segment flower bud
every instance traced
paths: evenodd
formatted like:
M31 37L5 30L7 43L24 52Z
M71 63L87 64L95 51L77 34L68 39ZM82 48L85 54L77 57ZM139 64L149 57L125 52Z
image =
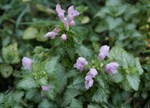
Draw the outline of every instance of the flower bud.
M106 45L105 45L100 48L100 52L98 56L99 59L102 60L107 56L109 55L109 51L110 47Z
M74 68L76 68L80 71L82 71L86 68L85 67L88 63L85 58L81 57L79 57L74 65Z
M32 67L32 59L31 59L27 57L23 57L22 62L22 66L23 64L24 68L30 71L31 71Z
M49 89L49 87L47 86L41 86L43 92L44 91L48 91Z
M66 34L62 34L61 39L61 40L66 41L67 39L67 35Z
M112 63L106 64L105 69L106 72L113 74L117 72L117 68L119 67L119 64L115 62L110 62Z

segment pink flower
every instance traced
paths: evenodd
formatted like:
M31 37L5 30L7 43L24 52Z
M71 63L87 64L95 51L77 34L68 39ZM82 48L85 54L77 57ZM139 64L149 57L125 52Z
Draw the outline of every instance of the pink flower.
M49 89L49 87L47 86L41 86L43 92L44 91L48 91Z
M44 35L44 37L48 38L48 37L52 39L54 39L56 37L57 33L53 31L51 32L49 32Z
M60 29L56 27L55 29L54 27L54 30L45 34L44 37L48 38L48 37L52 39L54 39L60 30Z
M106 64L105 69L106 72L113 74L117 72L117 68L119 67L119 64L115 62L110 62L112 63Z
M32 59L31 59L27 57L23 57L22 62L22 66L23 64L24 68L30 71L31 71L32 67Z
M109 55L109 51L110 47L106 45L105 45L100 48L100 52L98 56L99 59L102 60L107 56Z
M67 35L66 34L62 34L61 39L62 40L64 41L67 40Z
M57 4L56 7L56 11L61 21L63 21L64 17L64 15L65 11L63 10L59 4Z
M69 30L69 22L67 18L64 18L63 22L66 29L67 30Z
M88 63L85 58L81 57L79 57L74 65L74 68L76 68L80 71L82 71L86 68L85 67Z
M70 6L68 9L68 13L67 11L68 15L68 16L70 20L74 20L74 17L79 15L79 12L75 10L74 11L74 6Z
M73 19L69 24L70 26L74 26L75 25L75 21Z
M57 33L61 30L57 27L56 28L55 27L53 31Z
M93 80L91 75L87 75L85 78L85 88L88 89L93 86L94 81Z
M91 68L89 72L88 71L87 75L91 75L93 79L98 73L97 70L95 68Z

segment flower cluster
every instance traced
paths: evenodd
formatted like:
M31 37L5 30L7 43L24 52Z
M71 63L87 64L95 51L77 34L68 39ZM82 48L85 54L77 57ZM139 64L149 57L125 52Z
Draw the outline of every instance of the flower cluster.
M93 79L98 73L96 69L95 68L91 68L89 72L86 74L85 81L85 88L88 89L93 86L94 81ZM74 69L75 68L80 71L82 71L86 68L85 67L88 63L85 58L81 57L79 57L74 65ZM111 62L105 65L105 72L107 72L111 74L115 74L117 71L118 66L119 68L119 64L116 62ZM109 51L110 47L106 45L105 45L100 48L100 52L98 56L99 61L100 60L104 60L108 55L109 57Z
M74 6L71 6L69 7L67 13L69 14L65 17L64 13L65 15L65 9L64 11L58 3L56 6L56 11L60 20L62 21L66 30L70 30L69 29L70 26L74 26L75 24L74 17L79 15L79 12L74 9ZM54 30L45 34L44 37L54 39L58 34L60 30L57 26ZM66 39L67 41L67 36L64 32L61 36L61 40L65 41Z
M23 57L22 62L22 64L26 70L31 71L32 69L32 64L33 60L32 59L27 57ZM42 85L41 87L42 91L48 91L49 90L49 86Z
M79 15L79 12L74 9L74 6L70 6L68 9L67 13L68 13L67 17L65 17L64 12L65 14L65 9L64 11L58 3L56 6L56 11L60 20L63 22L66 29L67 30L69 30L69 26L74 26L75 24L74 17Z

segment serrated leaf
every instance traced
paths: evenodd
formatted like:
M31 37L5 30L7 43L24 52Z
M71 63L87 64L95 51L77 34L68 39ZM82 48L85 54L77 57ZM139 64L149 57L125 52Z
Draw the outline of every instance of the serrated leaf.
M121 25L123 21L122 20L121 18L117 18L115 19L111 17L107 17L106 20L107 24L109 28L109 30L115 29L117 27Z
M71 103L74 98L74 97L78 96L81 92L75 89L69 89L65 92L64 103L63 103L65 106Z
M57 108L57 106L51 102L46 99L44 99L38 106L38 108Z
M107 103L108 96L107 92L108 94L108 91L103 89L98 89L94 94L92 97L92 101L98 103Z
M30 89L32 90L28 90L25 95L25 98L29 99L29 100L33 98L38 92L37 89Z
M25 31L23 35L23 39L28 40L28 39L32 39L36 38L37 34L38 34L38 30L34 27L28 27Z
M71 101L69 108L83 108L82 105L82 104L79 100L75 99L72 99L72 103Z
M109 58L112 60L114 60L119 63L120 67L121 65L124 70L123 72L125 72L129 74L130 73L136 73L134 74L139 73L140 73L139 76L142 72L142 69L140 64L139 61L130 54L126 52L126 51L119 47L113 47L110 52L109 54Z
M100 108L100 106L99 105L91 104L90 105L89 104L87 108Z
M18 88L25 89L25 90L37 87L37 83L36 82L33 78L28 77L24 79L19 82L17 86Z
M75 89L80 90L84 90L85 89L84 85L85 87L84 82L85 81L83 77L78 77L74 79L72 84L67 87L70 89Z
M65 90L63 89L66 87L67 83L67 74L64 67L60 65L57 65L57 70L55 71L57 79L59 83L59 91Z
M99 23L98 23L95 29L95 32L100 33L106 31L108 28L106 24L102 21Z
M99 77L98 75L95 79L98 83L100 87L105 88L105 84L102 78L103 77L99 75Z
M12 74L13 70L12 66L7 64L1 64L0 67L0 71L1 75L5 78L7 78Z
M88 48L82 45L78 48L78 51L77 51L80 56L86 57L91 56L92 53L91 52Z
M123 80L123 76L120 72L116 72L118 73L112 75L111 78L114 82L118 83L122 81Z
M139 76L135 75L127 75L126 77L128 81L130 86L131 86L131 88L137 91L139 87L140 81L140 80Z
M21 101L21 99L24 95L24 92L22 91L17 91L13 93L13 99L17 102Z
M4 94L0 93L0 104L4 102Z
M56 66L58 61L58 57L54 57L49 60L51 61L46 62L45 67L46 72L49 74L54 74L52 73L56 70Z
M144 71L143 70L140 63L138 58L135 59L136 62L136 66L140 75L143 74Z

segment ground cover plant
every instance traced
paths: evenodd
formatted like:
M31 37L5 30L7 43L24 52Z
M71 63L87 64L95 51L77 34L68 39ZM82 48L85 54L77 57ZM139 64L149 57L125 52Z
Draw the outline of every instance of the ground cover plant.
M0 108L149 108L150 106L150 0L97 0L93 1L87 0L79 0L81 1L72 0L68 1L64 0L59 0L55 1L51 0L38 0L34 1L30 0L7 0L3 1L0 1L0 79Z

